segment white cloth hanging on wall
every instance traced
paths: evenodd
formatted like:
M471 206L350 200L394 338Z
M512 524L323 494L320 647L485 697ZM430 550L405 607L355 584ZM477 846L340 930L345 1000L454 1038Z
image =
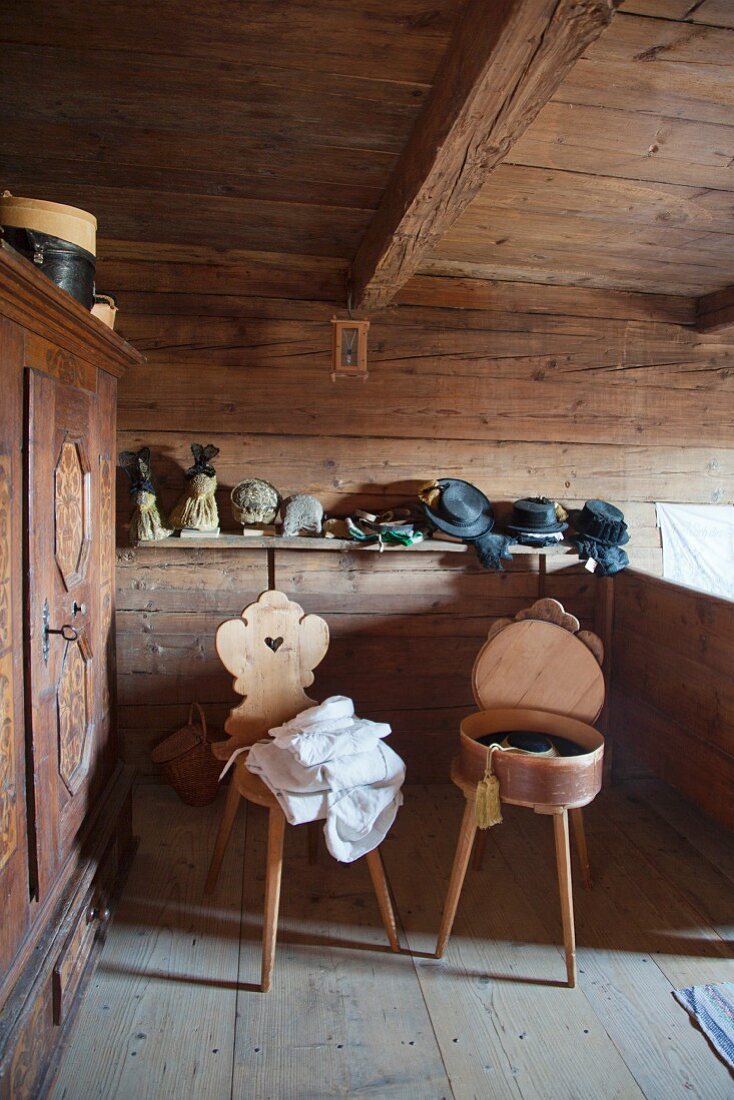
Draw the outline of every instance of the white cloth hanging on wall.
M663 554L663 575L666 580L690 586L714 595L734 600L734 506L720 505L658 504L656 505L658 526L661 530Z

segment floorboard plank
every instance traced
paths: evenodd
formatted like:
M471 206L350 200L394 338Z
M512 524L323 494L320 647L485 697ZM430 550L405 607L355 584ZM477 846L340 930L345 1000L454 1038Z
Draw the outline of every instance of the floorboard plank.
M334 1097L368 1097L386 1100L442 1100L453 1096L410 956L390 953L364 860L351 865L338 865L322 846L317 867L307 865L306 829L287 828L278 942L272 990L265 995L243 988L239 995L232 1096L268 1097L277 1100L322 1100ZM259 981L265 854L266 814L248 806L248 832L244 882L240 979L242 985Z
M645 799L652 809L678 834L682 836L734 885L734 846L731 832L723 828L673 788L657 779L638 780L631 793L639 800Z
M580 987L648 1100L667 1100L685 1096L702 1100L724 1100L732 1095L729 1071L713 1056L702 1034L692 1026L671 995L674 984L731 978L731 965L722 942L670 885L665 903L657 906L650 896L655 894L655 871L620 830L595 824L589 832L592 875L595 885L591 892L578 887L574 890ZM491 838L511 866L523 869L520 879L529 903L533 906L554 938L561 943L561 929L551 832L545 819L529 812L508 807L503 826ZM616 799L614 792L602 795L587 816L604 824Z
M62 1060L52 1100L163 1100L195 1097L199 1100L317 1100L363 1096L375 1100L609 1100L723 1100L732 1096L732 1078L672 996L674 985L732 979L731 923L734 895L724 837L676 796L644 781L603 792L586 814L594 890L575 889L580 987L566 989L551 822L526 810L505 807L505 823L490 831L483 870L469 870L448 952L440 962L432 956L464 800L453 785L406 789L406 804L382 850L402 920L400 956L390 953L365 865L338 865L323 849L317 866L308 866L305 829L287 829L279 941L271 993L258 993L267 816L257 808L240 812L215 895L205 899L202 890L222 803L192 810L159 785L145 784L136 791L136 827L143 841Z
M142 841L91 984L85 997L52 1095L55 1100L178 1100L184 1097L230 1098L236 999L243 818L237 823L220 875L222 886L214 902L202 901L203 883L221 811L221 799L204 808L185 807L170 789L151 785L136 793L134 826Z
M484 872L467 874L454 932L443 960L423 959L416 966L456 1097L518 1097L524 1100L587 1100L591 1096L630 1098L643 1095L580 990L566 989L563 956L526 900L512 871L496 850L488 854ZM410 789L387 863L396 892L412 950L432 953L464 801L456 788Z
M700 919L709 924L734 951L734 878L711 860L717 858L724 868L731 865L731 855L726 852L727 839L731 849L731 834L713 821L698 831L699 844L695 845L679 831L683 827L680 806L688 804L668 788L675 797L671 804L678 807L678 816L672 821L659 816L658 803L651 802L644 792L651 789L638 780L635 785L621 791L610 804L610 812L615 822L627 837L630 845L634 844L700 915ZM713 859L702 853L701 846L707 846ZM689 820L700 822L701 818L693 814Z

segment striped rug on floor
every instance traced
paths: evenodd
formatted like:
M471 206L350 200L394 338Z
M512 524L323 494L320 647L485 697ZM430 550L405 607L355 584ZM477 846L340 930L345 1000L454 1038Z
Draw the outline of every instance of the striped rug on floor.
M675 997L697 1022L723 1060L730 1068L734 1070L734 983L724 983L700 985L673 991Z

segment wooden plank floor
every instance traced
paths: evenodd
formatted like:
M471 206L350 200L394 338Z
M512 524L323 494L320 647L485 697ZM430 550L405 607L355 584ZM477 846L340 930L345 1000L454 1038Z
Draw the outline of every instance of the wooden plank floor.
M452 786L407 789L405 805L383 852L401 917L404 954L395 957L387 949L365 866L339 866L323 852L317 868L307 866L305 830L288 829L280 934L273 991L264 996L253 989L258 977L265 835L262 811L241 812L214 898L203 899L203 881L222 803L202 809L186 808L167 789L143 785L137 793L136 822L142 845L74 1027L53 1094L54 1100L226 1100L311 1100L334 1097L551 1100L629 1098L722 1100L734 1097L734 1079L670 994L677 985L734 979L734 855L728 838L670 790L649 782L606 791L586 813L595 888L575 889L580 987L566 990L550 822L527 811L506 808L504 824L491 831L482 870L470 870L447 954L440 962L431 957L464 799Z

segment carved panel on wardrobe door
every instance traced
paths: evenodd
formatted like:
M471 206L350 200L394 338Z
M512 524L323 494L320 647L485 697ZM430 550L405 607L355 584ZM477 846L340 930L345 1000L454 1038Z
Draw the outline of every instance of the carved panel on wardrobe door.
M84 765L90 721L91 680L92 654L86 637L83 633L77 642L68 643L64 657L57 695L59 756L59 772L69 792L74 794L86 771Z
M81 443L67 438L62 445L55 473L55 542L56 560L66 587L68 591L83 578L90 539L89 528L88 488L89 468Z

